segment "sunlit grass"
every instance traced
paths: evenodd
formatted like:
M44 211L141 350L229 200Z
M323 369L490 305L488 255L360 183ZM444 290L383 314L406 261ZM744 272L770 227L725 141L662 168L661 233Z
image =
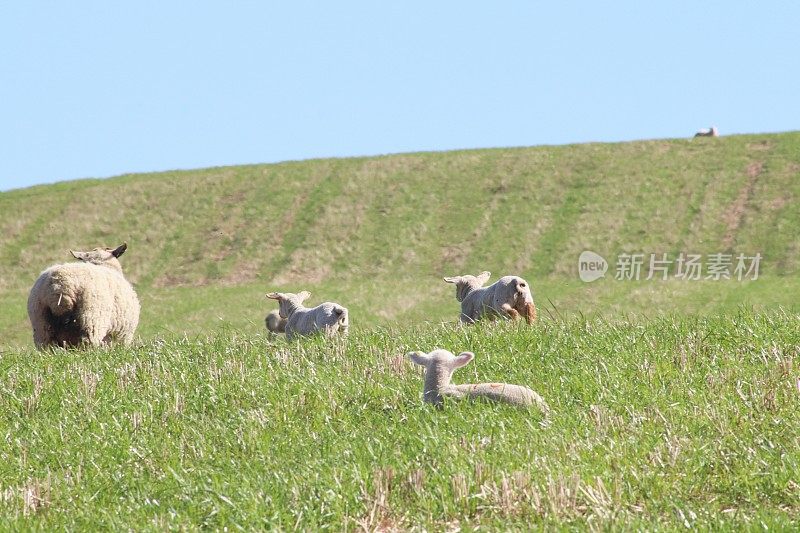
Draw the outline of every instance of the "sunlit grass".
M303 529L443 528L487 525L494 528L615 524L636 528L793 526L800 511L798 351L800 332L798 315L777 311L757 315L743 310L724 318L670 317L619 322L546 319L532 328L505 324L467 328L445 325L355 330L344 342L313 339L298 343L228 329L207 337L152 339L130 349L36 352L22 349L0 356L0 522L2 529L224 527ZM554 411L546 421L538 412L485 403L448 404L441 412L423 404L421 371L404 358L405 351L437 347L476 352L475 361L455 374L455 382L501 381L526 384L544 396Z

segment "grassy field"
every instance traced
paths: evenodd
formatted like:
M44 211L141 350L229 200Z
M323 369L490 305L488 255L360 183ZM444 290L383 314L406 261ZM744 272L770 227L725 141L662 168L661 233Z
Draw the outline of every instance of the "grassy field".
M534 327L505 324L465 328L449 325L373 329L354 333L346 342L324 343L320 338L297 344L229 331L210 336L146 342L133 348L104 351L35 353L25 349L0 358L0 529L70 529L261 528L323 530L527 528L538 526L657 528L796 528L800 517L800 400L797 365L800 342L799 316L776 311L755 314L742 311L714 318L665 317L612 323L598 319L546 320ZM544 396L552 408L552 415L484 403L448 403L442 411L421 404L421 371L402 356L411 349L474 350L476 361L455 373L455 382L504 381L528 384Z
M458 311L452 289L441 281L442 276L491 270L495 277L514 272L529 278L539 305L557 316L723 312L740 306L796 309L800 300L800 240L796 237L800 221L800 132L716 138L410 154L368 158L336 159L125 176L106 180L84 180L0 193L0 348L31 345L25 301L38 272L54 263L68 260L68 250L130 243L122 262L144 303L140 333L146 340L173 333L209 333L226 324L253 335L263 330L263 317L274 305L263 298L268 290L311 290L313 303L339 299L352 310L354 324L367 326L454 319ZM614 281L614 259L621 253L668 253L673 260L680 253L762 253L761 277L753 282ZM577 258L583 250L594 250L610 262L609 278L585 285L578 279Z
M800 132L718 138L412 154L173 172L71 182L0 193L0 530L190 529L425 530L565 528L594 529L797 529L800 518L800 278L800 178ZM143 303L138 339L130 349L35 352L26 312L27 293L41 269L68 258L67 250L115 245L129 241L123 264ZM484 403L447 404L442 411L422 405L422 371L404 359L405 352L438 348L475 351L477 359L455 374L455 382L502 381L529 385L550 403L552 415ZM525 276L531 283L541 318L534 326L500 323L463 328L457 324L458 304L442 276L484 271ZM762 254L758 280L614 280L615 259L622 253ZM346 340L287 343L264 332L263 316L274 307L265 292L312 290L311 303L336 300L350 308L351 334ZM580 282L576 262L584 249L599 253L611 263L606 279Z

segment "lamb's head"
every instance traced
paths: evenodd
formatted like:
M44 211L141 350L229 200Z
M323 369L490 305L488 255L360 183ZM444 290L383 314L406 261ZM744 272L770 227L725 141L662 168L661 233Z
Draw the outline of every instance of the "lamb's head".
M124 243L116 248L96 248L87 252L69 250L73 257L81 261L97 265L109 267L121 273L122 269L121 265L118 259L127 249L127 243Z
M304 301L311 296L311 293L307 291L302 291L299 293L285 293L273 292L266 295L267 298L273 299L279 301L279 313L281 318L288 319L295 310L302 307Z
M514 287L516 291L515 298L519 301L526 303L532 303L533 299L531 289L529 284L523 279L519 277L516 277L513 282Z
M487 271L483 271L478 276L466 275L443 278L445 282L455 284L456 286L456 297L459 302L463 301L469 293L476 289L480 288L487 282L491 275L491 273Z
M462 352L457 356L444 349L438 349L428 353L419 351L409 352L407 355L412 362L425 367L424 401L438 405L442 403L441 391L450 384L452 375L455 370L469 363L474 357L473 352Z

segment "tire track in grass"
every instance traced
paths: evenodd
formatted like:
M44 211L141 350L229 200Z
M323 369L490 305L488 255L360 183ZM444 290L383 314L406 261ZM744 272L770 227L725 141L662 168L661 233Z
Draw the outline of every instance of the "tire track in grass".
M758 179L764 171L765 165L763 161L756 161L749 164L746 169L748 179L741 188L737 197L727 210L723 214L723 219L727 228L722 244L724 249L730 251L732 246L736 243L737 236L752 198L755 186Z
M269 265L270 272L281 273L291 264L293 253L303 245L311 229L317 221L317 215L323 211L326 202L335 200L340 195L342 188L342 178L336 174L329 163L319 174L318 179L314 182L307 195L297 196L291 207L287 212L292 218L284 224L287 229L282 238L280 251Z
M483 191L482 198L488 198L488 202L480 206L475 206L481 217L475 217L475 222L468 232L464 232L462 240L444 249L440 262L442 274L451 275L477 274L491 265L478 266L485 261L481 257L491 254L494 250L488 251L482 250L490 245L485 240L496 225L498 213L503 203L508 198L509 182L518 176L510 177L496 174L497 163L501 160L503 154L490 152L483 155L479 165L476 165L475 175L484 176ZM476 271L470 273L465 270L472 265Z
M545 229L540 238L535 261L531 267L534 277L543 277L554 273L558 262L568 245L568 238L571 229L575 227L585 207L589 201L589 192L590 188L584 175L587 170L573 171L564 186L566 192L560 205L553 211L551 224Z
M697 228L702 224L702 220L704 215L701 208L704 201L706 190L711 177L709 173L703 173L703 178L702 182L696 182L697 186L691 190L688 201L683 226L680 231L680 235L677 241L678 249L674 251L675 256L680 253L693 253L698 251L685 249L693 228Z

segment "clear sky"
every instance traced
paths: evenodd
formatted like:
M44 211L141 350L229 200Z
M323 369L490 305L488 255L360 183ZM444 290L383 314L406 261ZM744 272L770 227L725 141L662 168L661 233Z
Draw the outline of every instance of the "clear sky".
M800 2L698 1L533 2L406 1L402 2L220 2L186 1L76 2L2 2L0 17L0 190L84 177L105 177L124 173L397 152L690 136L699 128L716 125L722 134L800 130Z

